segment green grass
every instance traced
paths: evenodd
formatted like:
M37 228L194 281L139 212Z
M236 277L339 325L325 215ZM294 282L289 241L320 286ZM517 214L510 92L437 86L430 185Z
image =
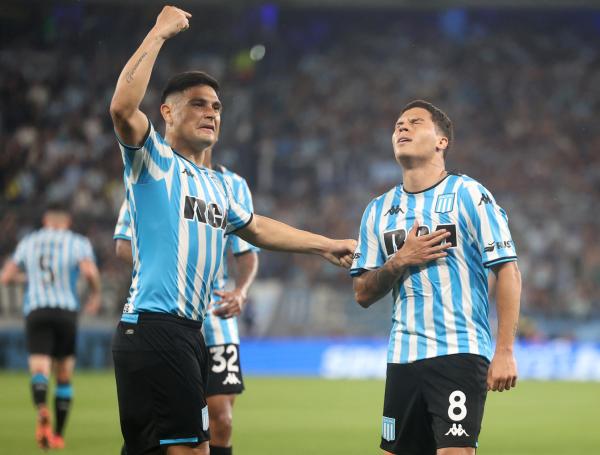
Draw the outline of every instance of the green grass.
M332 454L357 455L378 454L379 433L383 393L383 381L338 381L314 379L246 378L247 391L236 402L234 440L235 452L240 455L260 455L281 453L285 455L319 455ZM600 443L600 383L522 382L514 392L489 394L478 454L500 455L569 454L597 453ZM67 429L67 447L63 454L107 455L118 454L121 441L118 423L113 373L79 373L75 380L75 405ZM28 375L0 372L0 454L40 454L33 441L34 415L29 395Z

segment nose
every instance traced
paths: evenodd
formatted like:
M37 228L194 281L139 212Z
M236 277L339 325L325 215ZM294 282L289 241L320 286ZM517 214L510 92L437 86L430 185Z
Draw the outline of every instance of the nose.
M404 125L398 125L397 128L397 132L401 133L403 132L407 132L408 130L407 126L403 124Z

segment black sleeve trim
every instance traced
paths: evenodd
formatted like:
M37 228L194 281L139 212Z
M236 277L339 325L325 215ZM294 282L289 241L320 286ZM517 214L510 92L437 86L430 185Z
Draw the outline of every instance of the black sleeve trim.
M243 229L249 225L253 219L254 215L255 214L251 213L250 217L247 222L243 225L225 234L226 235L230 235L242 229Z
M517 256L509 256L505 257L499 258L483 263L484 267L489 268L495 265L506 262L513 262L517 260Z

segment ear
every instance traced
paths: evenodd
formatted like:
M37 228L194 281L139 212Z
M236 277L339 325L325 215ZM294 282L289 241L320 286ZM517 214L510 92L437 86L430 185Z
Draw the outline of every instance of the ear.
M163 118L165 122L168 126L172 126L173 122L173 115L172 108L170 104L162 104L160 107L160 111Z
M449 143L448 138L444 136L440 136L437 141L436 148L437 150L442 151L446 150L446 147L447 149Z

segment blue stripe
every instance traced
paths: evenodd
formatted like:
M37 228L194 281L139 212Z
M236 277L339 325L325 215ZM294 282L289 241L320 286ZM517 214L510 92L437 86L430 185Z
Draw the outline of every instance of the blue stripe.
M373 205L375 201L371 201L364 213L363 218L360 229L360 242L361 240L360 249L360 257L357 262L357 268L364 268L367 259L368 249L368 240L369 234L367 230L368 221L370 217L370 214L373 209Z
M409 341L410 337L408 333L407 320L408 305L407 304L407 296L401 294L401 325L401 350L400 363L405 363L408 361L409 349ZM406 237L414 224L416 217L416 202L414 197L405 193L407 200L407 209L405 219L405 225ZM414 297L419 292L421 284L419 274L419 267L410 267L407 271L411 278L411 283Z
M204 229L205 229L206 242L205 247L205 261L203 273L202 272L203 279L200 297L200 309L199 307L200 321L204 318L209 299L212 293L213 277L209 275L210 267L213 261L212 240L212 227L207 224ZM210 194L204 179L200 179L203 191L207 198ZM218 190L210 179L216 197L218 198ZM217 199L216 201L222 208L227 207L227 205ZM221 247L222 243L216 246ZM221 249L217 250L222 253ZM215 272L219 269L215 268Z
M172 444L183 443L197 443L198 441L198 437L192 437L190 438L186 438L166 439L160 439L159 442L160 445Z
M139 314L129 314L127 313L122 315L121 320L122 321L127 323L136 324L138 323Z
M48 377L41 373L35 373L31 378L31 383L34 384L47 384L48 382Z
M480 354L485 356L491 360L491 333L488 320L488 285L487 276L481 268L475 266L481 263L482 259L481 252L481 241L479 238L469 242L470 236L468 228L468 222L465 217L460 215L459 226L461 232L462 246L466 264L471 265L467 267L469 276L469 282L473 309L472 316L476 331L478 347ZM469 194L464 190L463 197L459 197L459 205L462 203L465 207L473 226L477 229L477 234L480 238L480 230L475 227L479 221L476 215L472 200Z
M55 395L57 398L66 399L71 399L73 395L73 389L71 384L58 384L56 388Z
M392 319L393 321L388 350L388 362L392 364L394 355L396 335L399 323L396 316L398 301L398 295L400 295L402 300L406 298L404 286L400 280L400 286L394 286L392 294L393 298L392 315ZM379 236L380 229L379 227L379 223L382 217L383 205L385 201L385 195L379 199L380 204L376 219L377 225L376 223L375 235ZM385 225L385 231L394 230L398 228L397 223L397 218L390 214ZM400 187L398 185L394 190L394 194L391 205L400 205L402 192ZM380 245L378 253L383 256L381 244L381 240L378 238L378 244ZM385 263L385 258L384 256L381 263Z

